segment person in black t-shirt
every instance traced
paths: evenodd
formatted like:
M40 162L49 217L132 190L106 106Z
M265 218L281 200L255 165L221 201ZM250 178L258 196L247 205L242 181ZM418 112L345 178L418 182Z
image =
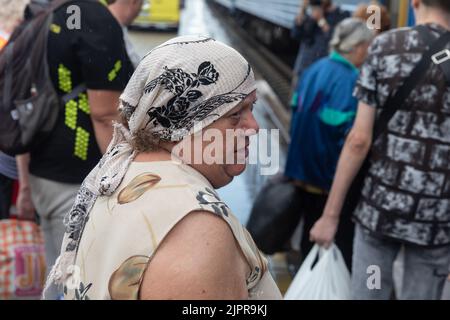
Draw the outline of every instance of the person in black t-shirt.
M136 68L142 58L135 48L131 41L130 37L128 33L128 28L140 13L143 4L143 0L118 0L108 6L111 13L116 19L122 27L123 34L126 47L128 55L134 67Z
M45 240L46 256L48 267L54 264L60 248L64 232L63 218L72 206L78 190L82 181L98 162L101 156L105 151L112 137L112 121L118 118L117 106L120 94L125 87L133 71L133 67L127 54L121 27L104 4L93 0L78 0L64 5L55 11L48 39L48 59L51 78L55 88L63 101L57 124L49 138L30 153L30 179L33 201L40 216ZM76 5L80 14L80 29L71 29L70 19L74 13L67 13L67 6ZM60 295L54 287L48 294L48 298L55 299Z

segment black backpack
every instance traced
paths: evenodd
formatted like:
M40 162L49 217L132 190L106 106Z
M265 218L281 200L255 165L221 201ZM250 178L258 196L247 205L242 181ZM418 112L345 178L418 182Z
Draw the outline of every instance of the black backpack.
M47 60L47 44L48 34L53 18L53 11L69 1L65 0L47 1L39 1L33 0L26 9L24 22L14 31L8 43L0 52L0 150L10 155L15 155L28 152L45 138L52 130L56 123L62 100L58 95L51 80Z

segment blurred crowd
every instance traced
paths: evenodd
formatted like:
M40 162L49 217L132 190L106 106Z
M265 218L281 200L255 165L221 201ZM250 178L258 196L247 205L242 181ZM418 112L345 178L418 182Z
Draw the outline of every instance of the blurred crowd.
M436 63L426 62L427 48L434 48L433 55L450 46L444 38L450 27L450 6L447 1L415 0L411 2L418 26L391 30L390 14L385 6L375 2L360 5L351 17L328 0L304 0L291 35L301 42L294 70L292 102L291 142L284 174L297 186L297 193L291 208L302 216L302 222L292 240L293 251L307 255L314 242L327 247L333 242L340 248L348 267L352 272L352 298L357 299L388 299L393 297L393 264L401 252L404 272L401 291L395 293L398 299L440 299L450 266L450 214L448 181L450 164L448 154L437 150L449 150L450 132L445 124L448 120L448 71L445 62ZM378 266L381 271L381 290L372 290L366 286L367 271L370 266ZM300 263L299 256L291 253L292 265L296 271ZM374 13L377 14L377 26L373 26ZM359 181L358 190L353 186Z

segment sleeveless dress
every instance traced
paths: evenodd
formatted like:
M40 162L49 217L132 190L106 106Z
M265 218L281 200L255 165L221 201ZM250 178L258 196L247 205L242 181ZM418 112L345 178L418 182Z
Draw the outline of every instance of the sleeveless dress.
M250 235L233 214L226 204L222 202L207 179L190 166L170 161L160 161L158 162L133 162L116 192L110 196L99 197L93 207L83 232L71 277L66 282L64 289L65 299L85 300L90 299L138 299L140 286L148 264L159 245L172 228L190 212L200 210L210 212L224 219L230 227L246 259L251 271L246 281L250 299L282 299L281 294L267 267L267 260L257 248Z

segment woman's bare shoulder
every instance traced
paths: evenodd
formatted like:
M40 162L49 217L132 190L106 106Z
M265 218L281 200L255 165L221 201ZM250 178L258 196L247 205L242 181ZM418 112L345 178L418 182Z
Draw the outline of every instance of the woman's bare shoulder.
M247 299L246 277L248 266L228 224L220 217L210 212L196 211L188 214L173 228L159 246L152 258L146 271L141 285L140 294L140 299Z

